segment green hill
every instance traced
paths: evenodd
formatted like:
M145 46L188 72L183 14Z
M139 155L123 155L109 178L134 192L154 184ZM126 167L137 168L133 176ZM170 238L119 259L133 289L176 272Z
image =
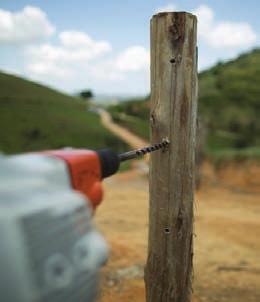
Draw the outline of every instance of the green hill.
M259 118L260 114L260 49L256 49L251 52L240 56L236 59L225 63L220 63L199 75L199 112L209 132L208 139L208 149L211 150L227 148L233 148L238 149L247 148L253 146L260 146L260 122Z
M219 63L215 66L199 74L199 116L206 134L206 142L205 151L210 156L227 158L260 157L260 69L260 49L256 49L248 53L244 54L231 61L224 63ZM114 119L138 134L146 138L149 138L149 98L137 100L130 100L109 108Z
M58 148L66 146L92 148L100 148L109 147L119 151L125 148L125 144L123 143L103 127L100 123L99 118L95 113L87 111L86 104L78 99L30 81L11 75L0 72L0 151L7 153L13 153L53 148Z

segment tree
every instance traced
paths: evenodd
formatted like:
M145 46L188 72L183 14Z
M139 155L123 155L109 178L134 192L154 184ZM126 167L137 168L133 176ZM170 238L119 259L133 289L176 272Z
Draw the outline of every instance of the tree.
M93 98L94 95L93 94L91 90L84 90L80 92L79 95L79 96L85 100L89 100L89 99Z

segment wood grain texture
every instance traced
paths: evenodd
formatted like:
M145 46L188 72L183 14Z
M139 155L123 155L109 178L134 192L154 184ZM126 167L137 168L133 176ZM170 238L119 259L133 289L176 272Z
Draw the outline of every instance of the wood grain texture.
M168 150L152 153L150 167L150 197L148 257L145 272L145 278L147 302L185 302L190 301L192 282L193 233L193 207L194 173L195 139L197 111L197 88L196 17L189 13L182 12L178 13L160 13L154 16L151 21L151 113L150 118L152 143L160 142L163 138L167 138L171 141Z

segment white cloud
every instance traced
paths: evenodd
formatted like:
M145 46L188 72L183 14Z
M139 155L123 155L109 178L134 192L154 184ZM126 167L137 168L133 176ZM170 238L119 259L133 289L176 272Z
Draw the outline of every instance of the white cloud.
M121 52L114 56L108 59L102 60L88 67L90 74L99 80L120 81L125 80L131 73L135 76L138 74L148 74L149 68L150 56L148 50L141 46L133 46L128 48L127 48Z
M53 25L49 21L45 13L40 9L36 7L30 6L26 6L22 11L16 12L12 12L0 9L0 44L21 44L35 41L44 38L48 37L54 33L55 29Z
M212 9L205 5L201 5L196 9L192 12L197 16L198 22L198 35L205 39L206 39L210 36L212 25L213 27L214 14Z
M106 41L94 39L84 32L70 30L57 33L55 37L55 43L49 41L31 45L34 41L50 36L55 30L44 12L35 7L27 6L22 11L14 13L0 9L0 44L17 43L26 45L24 61L20 64L20 69L33 79L67 90L73 90L88 86L99 91L138 91L147 91L149 84L149 65L150 61L149 50L140 45L128 47L118 52L112 52L111 44ZM203 67L208 67L217 61L234 57L237 53L254 44L256 40L256 35L250 25L245 22L230 22L216 18L212 9L204 4L194 10L199 22L198 29L200 52L199 64ZM175 3L157 9L157 12L166 11L176 11L176 7ZM24 70L22 63L26 64Z
M73 70L79 66L88 64L89 61L101 56L110 51L111 51L111 47L109 43L104 41L96 41L89 37L86 33L75 31L64 31L59 34L59 40L60 42L58 46L54 45L48 43L36 46L31 46L26 49L26 55L29 61L27 66L27 70L36 75L50 75L60 77L68 76L73 74Z
M58 46L47 43L41 45L26 47L27 64L26 69L32 75L43 78L45 77L68 78L75 76L81 75L82 73L100 80L108 79L106 80L116 81L125 78L125 74L129 72L149 71L149 51L140 46L133 46L125 49L117 55L106 57L102 56L111 51L111 47L109 43L105 41L96 41L91 38L84 32L70 31L64 31L59 34L59 44Z
M221 22L214 27L209 39L210 44L214 47L229 47L233 48L240 47L247 47L253 45L256 41L256 35L249 24L244 22L237 23L233 22Z
M205 5L201 5L193 12L198 18L198 36L208 44L212 47L217 48L240 48L252 46L256 41L257 37L251 26L245 22L239 22L217 21L215 19L213 10L209 7Z
M66 90L71 90L80 89L86 85L98 91L120 91L121 93L125 91L134 91L136 94L139 89L143 93L148 89L149 79L149 51L140 46L135 46L127 48L121 52L102 57L100 53L91 59L88 54L86 55L77 49L71 48L68 44L65 48L63 41L59 46L48 44L27 48L27 56L26 73L31 78L47 84L56 85Z
M115 68L116 68L120 71L124 72L131 71L138 71L149 68L149 62L150 60L149 53L144 47L138 46L132 46L134 47L130 47L125 50L116 58L115 63Z
M172 4L167 4L167 5L160 7L156 9L156 13L165 12L169 12L176 11L177 7L176 5Z
M109 81L113 82L118 81L125 79L125 74L116 69L114 64L115 60L113 58L111 59L105 60L98 62L92 65L88 66L87 71L91 76L99 81Z
M59 34L60 41L63 46L69 49L84 49L84 50L88 49L89 51L90 56L93 56L105 53L111 50L111 46L108 42L104 41L95 41L89 37L86 33L82 32L74 31L64 31Z
M46 61L42 62L36 61L38 62L33 62L28 64L27 66L27 70L29 71L31 75L38 76L42 77L40 76L46 77L44 76L59 78L59 79L71 77L73 74L73 72L69 69L63 66L59 65L59 66L54 64L51 61L47 62Z

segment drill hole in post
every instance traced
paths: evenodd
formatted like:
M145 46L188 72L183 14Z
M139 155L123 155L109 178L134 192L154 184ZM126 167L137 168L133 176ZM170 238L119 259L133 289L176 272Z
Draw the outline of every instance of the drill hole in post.
M173 63L177 63L176 62L175 58L171 58L173 59L170 59L170 63L175 64Z
M170 229L169 228L165 228L164 230L165 234L168 234L166 235L170 234Z

